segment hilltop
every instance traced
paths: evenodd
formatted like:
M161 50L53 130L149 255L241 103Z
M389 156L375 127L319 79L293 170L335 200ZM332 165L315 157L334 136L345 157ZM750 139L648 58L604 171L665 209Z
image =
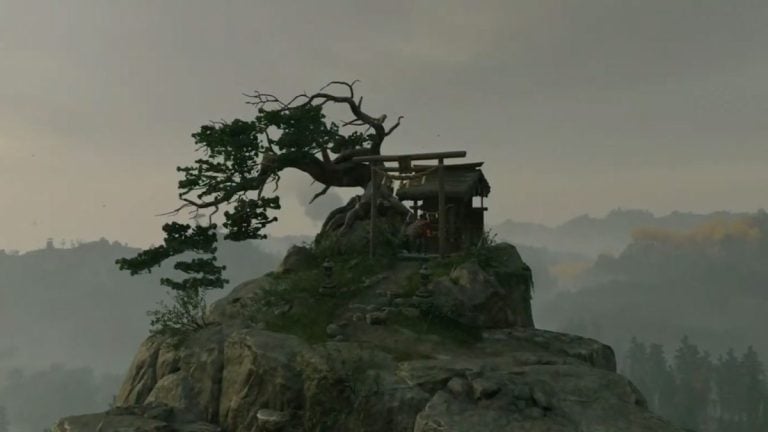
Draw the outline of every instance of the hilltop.
M601 254L619 254L632 240L632 232L639 228L656 228L677 231L689 230L699 225L719 220L729 221L749 216L751 214L722 211L705 214L676 211L664 216L657 216L648 210L630 209L616 209L601 217L596 217L585 214L575 217L555 227L535 223L507 220L494 226L493 230L499 237L517 244L543 247L553 251L559 251L573 253L594 258Z
M323 247L292 247L278 270L242 284L211 306L207 313L208 327L179 339L159 335L148 338L136 354L113 409L104 413L63 418L54 430L78 432L99 428L103 432L129 427L139 430L200 431L412 431L416 432L496 430L567 431L586 430L679 431L648 411L643 396L630 382L618 374L612 349L594 340L535 329L531 311L532 273L513 245L501 243L432 262L425 268L418 262L396 260L393 255L366 259L362 250L346 250L342 256Z

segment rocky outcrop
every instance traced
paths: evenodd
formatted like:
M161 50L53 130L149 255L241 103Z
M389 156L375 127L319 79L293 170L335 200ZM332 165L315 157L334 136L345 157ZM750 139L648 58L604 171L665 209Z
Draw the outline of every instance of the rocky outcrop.
M397 432L562 431L672 432L679 430L648 412L644 398L631 382L616 373L615 357L611 348L594 340L535 329L530 318L530 277L514 247L502 247L492 268L479 257L459 264L430 283L431 296L412 299L420 265L402 262L386 272L349 286L338 286L338 297L325 297L305 288L292 299L291 281L308 280L299 273L296 279L270 275L242 284L210 308L208 319L213 324L180 343L158 337L148 338L138 351L117 398L117 408L103 414L63 418L55 431L92 432L101 423L101 432L134 431L221 431L234 432L271 431ZM317 331L326 341L306 340L287 332L308 321L308 314L333 307L334 314Z
M440 313L467 325L482 328L533 327L532 315L530 311L530 301L526 298L530 288L523 283L513 283L508 286L504 286L492 275L481 268L477 262L471 261L456 267L450 274L433 282L429 288L433 295L432 302Z
M164 404L150 403L142 405L116 407L104 413L68 417L57 422L53 427L52 432L90 431L95 432L221 432L220 426L198 421L186 422L179 421L174 407Z
M317 258L308 246L293 245L288 250L284 258L276 270L281 273L306 271L317 265Z
M95 422L107 419L105 426L131 424L138 431L180 430L170 421L219 425L224 430L234 432L263 430L310 431L428 432L433 431L546 431L677 431L647 411L643 397L629 381L615 373L611 349L595 341L533 329L488 332L475 349L462 352L436 350L430 358L399 360L369 344L349 342L310 345L291 335L221 324L178 348L178 368L169 368L163 353L165 345L153 340L145 342L128 375L117 405L171 407L173 411L147 418L132 412L113 412L106 416L76 417L61 420L73 432L84 431Z

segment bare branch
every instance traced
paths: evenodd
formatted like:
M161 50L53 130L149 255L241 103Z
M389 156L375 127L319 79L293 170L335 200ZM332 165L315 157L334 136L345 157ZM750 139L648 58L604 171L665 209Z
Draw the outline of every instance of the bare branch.
M303 108L311 105L320 106L330 103L346 104L356 119L343 124L347 126L369 126L364 133L373 128L376 137L371 144L371 148L375 154L379 154L382 144L388 133L384 126L386 115L374 117L361 110L362 96L359 101L355 101L354 86L359 81L355 80L351 83L340 81L332 81L321 88L318 92L311 95L303 94L296 96L287 103L280 101L276 96L266 93L256 92L248 96L254 100L248 103L262 109L270 109L270 105L277 105L276 111L288 111ZM341 96L323 91L334 85L345 86L349 91L349 96ZM395 130L397 125L389 129L389 133Z
M341 126L342 127L353 126L365 126L365 123L358 119L354 119L343 123Z
M399 116L395 124L389 128L386 132L385 136L388 136L397 129L400 125L401 121L404 117L405 116Z
M315 194L309 202L309 206L310 205L318 198L324 195L330 190L330 186L326 185L321 191Z
M327 164L330 163L332 163L327 147L322 147L320 151L321 151L322 157L323 162Z
M368 156L373 154L372 149L364 147L360 147L344 151L331 162L336 165L352 160L352 158L360 156Z
M209 225L212 225L213 221L213 216L218 213L219 209L219 206L215 206L214 210L213 212L209 214L209 219L208 221Z
M323 91L327 88L333 85L341 85L346 87L349 89L350 97L350 98L354 99L355 95L354 94L354 85L359 82L359 80L355 80L350 83L348 83L344 81L332 81L327 84L318 90L318 92L322 92Z
M355 156L379 155L383 140L398 128L403 117L399 117L395 123L388 128L384 126L387 119L386 115L375 117L362 110L363 96L356 97L354 87L359 81L355 80L351 82L339 81L331 81L314 94L302 93L285 102L273 94L256 91L252 94L244 94L250 99L247 103L260 109L281 112L296 110L308 107L320 107L326 104L339 104L348 106L353 118L343 123L342 126L358 127L365 135L374 130L369 136L369 146L345 150L332 159L329 147L323 147L318 152L296 159L294 155L285 158L273 148L274 140L265 130L267 146L254 176L236 179L208 180L205 186L185 191L178 196L183 203L173 210L157 216L177 215L182 210L192 208L199 210L213 209L208 218L210 224L220 207L231 203L250 192L257 192L260 198L267 184L272 184L277 191L280 180L280 174L284 169L293 168L309 174L312 179L324 185L323 191L314 196L310 203L328 192L330 187L362 187L370 181L370 170L368 165L351 161ZM325 91L340 86L347 89L340 94ZM194 198L187 197L195 191L200 193Z
M175 209L168 212L163 213L155 215L156 216L163 216L178 215L179 212L184 209L191 206L193 204L187 203L186 203Z

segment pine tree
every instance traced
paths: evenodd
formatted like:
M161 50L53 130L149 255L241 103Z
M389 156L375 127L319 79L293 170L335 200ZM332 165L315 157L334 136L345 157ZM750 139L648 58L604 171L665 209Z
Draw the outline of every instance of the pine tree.
M650 408L655 412L663 416L668 417L673 413L675 393L675 382L674 375L669 365L662 345L653 343L648 346L647 362L648 378L648 385L651 390L646 396L648 400Z
M707 352L702 353L698 347L690 342L685 335L675 353L673 369L677 380L675 403L675 411L673 419L681 426L692 429L699 429L707 417L707 413L711 391L711 377L712 365Z
M713 383L717 393L719 401L719 420L720 430L738 430L739 418L739 395L742 388L742 380L740 377L740 366L739 361L735 354L732 348L726 352L724 357L720 355L713 376Z
M640 342L637 338L633 336L630 341L629 346L625 355L622 373L632 381L643 394L647 397L652 391L649 385L648 380L647 355L648 357L647 349L644 343Z
M740 367L743 381L743 385L741 395L740 406L746 431L760 431L765 430L768 425L768 390L766 383L766 376L764 367L757 353L750 345L747 350L742 356L740 360Z

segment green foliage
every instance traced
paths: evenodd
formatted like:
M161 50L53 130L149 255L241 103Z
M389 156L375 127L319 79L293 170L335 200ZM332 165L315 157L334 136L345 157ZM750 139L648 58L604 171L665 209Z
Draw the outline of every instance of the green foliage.
M159 267L166 259L189 251L199 253L215 254L216 250L215 244L217 240L216 233L216 225L192 227L188 224L183 224L172 222L163 225L162 229L165 234L164 245L152 247L139 253L133 258L122 258L115 261L120 270L129 270L131 275L149 272L155 267Z
M496 234L492 234L490 230L486 230L476 246L468 248L464 253L466 259L475 259L482 268L487 268L493 266L497 257L497 254L493 247L498 243Z
M217 238L216 225L191 227L190 225L173 222L163 226L166 236L163 244L140 252L133 258L123 258L116 260L120 270L129 270L132 275L151 271L153 267L158 267L168 258L188 252L211 255L205 258L194 258L188 261L179 261L174 264L174 269L190 276L178 281L165 277L160 279L160 284L172 289L174 304L170 306L160 302L159 309L148 313L152 317L151 330L153 334L165 334L180 336L187 332L204 327L205 297L207 291L223 287L228 281L222 277L225 266L216 264L216 245Z
M739 381L743 386L743 390L738 399L741 413L747 427L756 430L766 430L768 427L768 385L764 366L757 353L750 345L742 356L739 363L741 373L739 377Z
M690 342L686 335L681 341L673 358L673 367L677 380L675 404L676 408L676 415L675 419L682 427L694 428L698 426L706 412L708 399L711 389L710 375L712 366L708 353L700 351L698 347Z
M173 292L173 303L169 305L164 302L160 302L157 310L149 311L147 315L151 317L151 334L156 335L170 336L180 343L190 333L205 327L207 324L204 319L206 308L205 289L178 289Z
M233 211L227 211L224 213L226 220L223 225L228 231L224 238L235 241L241 241L251 239L263 239L267 237L262 233L263 229L269 224L277 221L277 217L269 217L267 211L270 210L277 210L281 209L279 197L260 197L257 199L250 199L242 198L237 200Z
M335 257L334 263L333 281L336 285L334 297L320 294L319 289L326 281L323 271L319 266L314 270L283 274L276 274L272 276L277 283L275 287L263 290L263 306L277 310L284 308L291 310L289 312L273 314L264 321L270 331L282 332L295 335L310 343L319 343L328 340L325 331L327 325L334 321L337 312L349 303L362 289L367 279L387 269L389 263L385 260L363 258Z
M272 111L260 109L257 122L264 132L274 127L281 132L279 138L269 141L272 147L288 152L293 151L315 151L336 145L342 140L338 124L331 122L327 122L321 106L306 106L299 109L284 111Z
M422 317L411 317L400 314L393 316L390 320L391 323L419 334L426 335L434 335L459 347L469 347L482 340L482 330L478 328L466 325L451 318L444 315L432 307L430 303L426 303L421 309Z
M527 286L529 300L532 296L534 286L533 273L529 266L520 260L520 267L511 267L510 254L517 253L515 247L508 244L497 242L496 236L486 231L482 239L476 246L468 248L461 253L430 261L429 266L433 278L447 276L458 266L470 261L475 261L484 270L492 275L503 286L516 286L523 285Z
M294 335L310 343L318 343L326 340L325 328L332 321L336 310L342 306L340 298L319 295L318 289L323 285L324 278L320 270L294 273L290 275L277 275L273 276L279 284L274 288L264 290L264 307L278 310L283 307L287 307L289 312L282 313L278 312L264 320L268 330Z
M695 430L711 430L715 432L754 432L766 430L768 426L768 386L763 365L756 352L749 346L740 358L731 348L715 362L710 361L709 355L684 336L676 350L670 366L660 344L645 345L633 337L626 355L622 372L636 384L648 401L650 409L683 427Z
M316 154L325 150L337 153L371 144L374 137L357 131L344 135L339 132L339 125L326 119L322 104L297 104L288 109L266 110L261 103L256 117L251 120L236 119L229 122L218 122L203 126L191 136L201 155L192 165L176 168L182 176L178 183L179 197L188 207L216 212L224 206L224 239L235 241L265 238L264 229L278 219L271 212L280 209L280 197L263 194L265 186L272 183L277 187L282 170L316 160ZM223 287L227 282L222 276L225 267L216 264L217 225L193 227L173 221L163 226L165 237L162 245L148 248L131 258L119 258L116 263L120 269L130 271L131 275L148 273L170 258L190 252L209 255L207 257L177 262L174 268L188 276L180 281L164 277L160 284L172 289L174 305L161 304L159 311L151 311L153 332L172 333L195 330L205 325L203 321L204 301L206 291ZM257 193L256 197L248 196L249 192Z

